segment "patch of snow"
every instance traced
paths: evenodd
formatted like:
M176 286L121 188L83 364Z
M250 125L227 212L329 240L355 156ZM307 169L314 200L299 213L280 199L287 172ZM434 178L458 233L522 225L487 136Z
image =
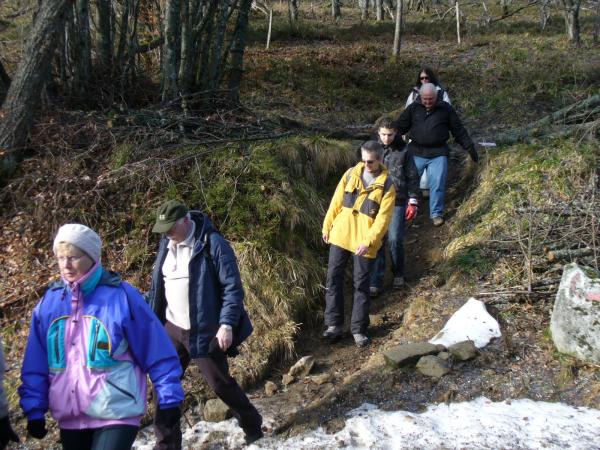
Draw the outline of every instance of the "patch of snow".
M440 332L429 341L431 344L441 344L448 347L461 341L472 340L477 348L485 347L489 342L493 338L501 336L500 328L498 323L487 311L483 302L479 301L474 298L470 298L460 309L453 314Z
M336 448L354 450L372 449L391 450L509 449L538 450L568 449L577 450L600 450L600 411L596 409L569 406L561 403L538 402L526 399L493 402L483 396L469 402L433 405L420 414L403 411L388 412L377 409L374 405L366 404L350 412L344 428L335 434L327 434L323 427L289 439L276 436L263 438L247 448L252 449L270 449L303 450ZM194 444L189 448L195 448L205 440L211 432L218 431L226 435L225 448L243 448L243 433L233 419L222 423L200 422L184 433L184 446ZM135 450L152 450L151 439L140 435L134 446Z

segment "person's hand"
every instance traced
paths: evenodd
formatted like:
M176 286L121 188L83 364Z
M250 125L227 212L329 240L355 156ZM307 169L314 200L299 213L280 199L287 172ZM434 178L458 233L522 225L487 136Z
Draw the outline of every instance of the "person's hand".
M225 351L232 345L233 335L231 326L223 324L220 327L216 335L217 340L222 351Z
M323 234L322 237L324 243L328 244L329 242L329 238L328 234Z
M45 419L34 419L28 421L27 426L27 430L30 435L36 439L40 439L44 438L47 433L47 430L45 424Z
M417 217L418 209L418 200L415 198L410 198L407 207L406 205L405 215L405 219L408 220L412 220L416 218Z
M178 424L181 417L180 407L176 407L168 408L158 408L155 419L155 423L163 426L166 428L171 428Z
M19 438L12 428L10 424L9 417L7 416L0 420L0 450L3 450L8 444L10 440L17 443L19 442Z
M369 247L363 244L360 244L357 249L355 253L356 255L360 256L364 256L368 251Z
M474 163L477 163L479 159L478 153L475 147L471 147L473 148L469 149L469 154L471 158Z

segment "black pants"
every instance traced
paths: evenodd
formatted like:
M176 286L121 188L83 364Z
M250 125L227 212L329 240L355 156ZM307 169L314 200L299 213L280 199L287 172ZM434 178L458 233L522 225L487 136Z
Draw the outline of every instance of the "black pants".
M256 434L261 429L262 418L256 409L250 402L247 396L235 380L230 376L227 357L224 353L220 351L209 357L198 358L193 360L201 372L205 380L215 393L231 410L245 434ZM176 349L184 372L191 361L189 350L189 331L181 329L168 321L165 326L166 331ZM172 428L161 427L155 423L156 442L155 450L180 450L182 446L181 429L179 423Z
M70 429L60 429L60 436L63 450L130 450L135 440L138 431L138 427L129 425L114 425L101 428L85 429L78 430Z
M354 291L351 321L351 334L365 333L369 323L369 308L370 304L369 291L369 274L373 259L359 256L335 245L330 245L326 290L325 325L330 326L342 326L344 319L344 299L343 292L345 267L351 255L353 259L353 287Z

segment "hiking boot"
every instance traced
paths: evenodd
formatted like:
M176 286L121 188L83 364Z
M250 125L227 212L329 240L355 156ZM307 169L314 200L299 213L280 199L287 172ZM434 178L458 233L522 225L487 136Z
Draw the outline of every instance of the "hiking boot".
M396 289L400 289L404 287L405 283L404 278L401 276L397 276L399 277L395 277L393 281L393 288Z
M370 339L365 335L360 333L358 334L353 334L353 337L355 341L356 346L360 348L366 347L370 342Z
M440 226L444 224L444 220L443 217L439 216L432 218L432 222L435 227Z
M340 326L328 326L326 330L323 332L322 337L328 339L333 340L338 339L341 337L342 333L342 327Z
M371 298L374 298L381 294L381 289L377 287L373 286L372 285L369 289L369 294Z
M249 445L258 440L262 438L264 435L261 429L258 429L260 430L254 432L245 434L245 445Z

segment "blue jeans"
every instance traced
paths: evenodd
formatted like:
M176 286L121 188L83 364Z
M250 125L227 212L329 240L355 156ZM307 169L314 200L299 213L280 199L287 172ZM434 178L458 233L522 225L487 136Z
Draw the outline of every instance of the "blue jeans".
M426 158L414 156L414 161L420 176L427 167L427 174L429 182L429 198L430 218L439 217L443 217L444 209L444 204L445 190L448 167L448 156L440 156L432 158Z
M400 277L404 275L404 247L403 243L404 237L405 213L405 205L400 206L395 206L391 222L389 226L385 241L379 250L370 273L370 287L383 288L383 284L386 267L385 254L385 247L388 246L390 250L392 265L392 270L394 277Z

